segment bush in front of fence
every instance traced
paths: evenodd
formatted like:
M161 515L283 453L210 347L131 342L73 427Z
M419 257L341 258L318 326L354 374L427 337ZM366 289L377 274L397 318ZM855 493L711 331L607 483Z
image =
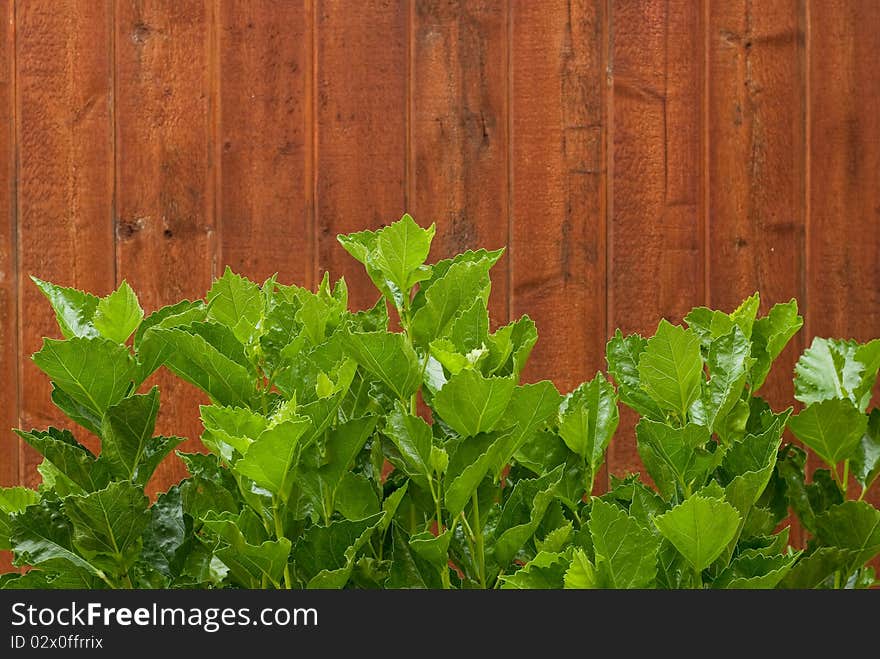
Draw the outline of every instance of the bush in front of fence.
M68 429L18 430L19 436L43 455L40 488L0 488L0 549L11 549L20 571L0 576L4 588L860 588L874 585L874 570L866 564L880 551L880 511L863 499L880 469L880 411L867 412L880 361L880 339L866 344L817 338L797 364L794 396L806 407L774 411L758 394L774 360L802 325L795 300L777 305L760 318L757 294L730 313L696 307L679 327L662 320L652 338L616 333L607 344L608 370L562 396L550 381L520 384L520 375L538 336L527 315L493 331L489 322L490 271L502 251L476 250L426 265L435 227L421 228L408 215L382 229L339 236L340 244L364 266L380 297L368 311L350 311L345 281L325 278L315 291L277 281L253 282L227 269L201 300L180 302L145 316L135 293L126 283L104 298L35 279L55 311L63 339L46 339L33 361L53 382L52 401L71 421L101 439L96 456ZM161 392L143 384L161 366L206 392L211 404L200 407L205 453L179 453L190 475L151 502L144 488L157 467L182 440L154 434ZM638 412L637 447L648 476L611 477L610 491L592 496L618 422L619 401ZM803 550L791 547L787 522L793 512L811 537ZM783 440L786 427L826 464L808 475L804 449Z

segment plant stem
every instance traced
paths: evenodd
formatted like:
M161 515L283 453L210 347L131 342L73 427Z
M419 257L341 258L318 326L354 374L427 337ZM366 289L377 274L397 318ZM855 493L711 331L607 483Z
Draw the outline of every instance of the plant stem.
M279 540L285 537L282 521L278 509L277 502L273 500L273 516L275 527L275 531L276 539ZM292 589L289 567L289 564L285 563L283 576L285 589Z
M694 571L696 579L697 589L703 589L702 575L700 570L695 569Z
M849 469L849 459L846 459L844 462L842 484L842 492L844 496L844 499L846 499L847 489L848 491Z
M480 516L478 497L478 493L474 492L472 499L472 503L474 519L474 530L476 549L476 555L478 572L481 588L486 590L486 583L485 574L486 570L485 563L485 553L483 531Z
M441 506L439 494L439 483L438 485L438 492L436 496L434 496L435 509L437 529L437 534L442 533L443 523ZM431 495L434 495L433 490Z
M103 571L97 569L97 575L103 582L107 584L110 589L117 589L117 587L106 575Z

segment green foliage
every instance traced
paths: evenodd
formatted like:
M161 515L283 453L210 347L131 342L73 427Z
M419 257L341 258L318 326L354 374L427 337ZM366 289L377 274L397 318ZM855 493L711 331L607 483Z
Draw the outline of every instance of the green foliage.
M850 473L865 493L880 472L880 411L867 412L880 360L880 343L817 339L798 364L795 393L806 409L776 413L756 395L777 356L802 324L795 301L777 305L761 318L757 293L731 313L699 307L679 326L662 319L653 337L615 333L607 345L608 370L562 395L550 381L522 384L519 377L538 338L535 324L527 315L497 329L489 323L490 271L503 251L474 250L427 264L434 232L407 216L381 229L339 236L342 247L363 264L377 291L377 304L364 311L350 311L346 283L325 278L314 291L268 279L256 283L226 268L201 300L183 300L146 315L127 282L104 298L34 279L54 309L63 340L47 339L33 360L53 382L52 400L70 420L98 437L102 450L93 454L70 429L17 430L19 436L44 456L39 489L0 488L0 549L12 549L16 564L33 568L25 574L3 576L0 586L12 588L762 588L863 587L874 582L867 564L880 550L880 512L865 501L846 498ZM143 383L160 366L204 391L210 403L201 407L203 454L181 454L190 476L151 500L144 493L152 474L182 438L155 436L161 393ZM619 424L618 400L637 412L637 447L653 486L634 474L612 479L608 493L593 492ZM813 537L803 552L790 547L784 521L792 509ZM804 450L781 442L786 425L828 464L808 477Z
M794 435L821 458L825 465L808 474L804 452L795 447L788 447L777 468L785 480L787 499L802 525L812 534L803 557L780 585L798 588L847 588L871 586L874 582L873 569L864 565L880 553L880 510L863 500L880 470L880 408L870 409L872 392L880 365L880 339L862 344L856 341L816 337L795 366L794 396L806 405L803 411L791 419L790 427Z

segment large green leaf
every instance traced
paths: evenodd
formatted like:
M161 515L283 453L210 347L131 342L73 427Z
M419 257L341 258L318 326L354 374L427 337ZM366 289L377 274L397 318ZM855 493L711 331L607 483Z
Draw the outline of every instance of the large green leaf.
M380 512L381 508L374 484L365 475L349 471L343 475L333 493L334 509L347 519L355 520L364 518Z
M58 324L64 338L82 337L87 338L98 336L98 332L92 323L99 301L97 296L72 288L58 286L31 276L32 280L49 301L55 313Z
M761 387L769 373L772 362L776 359L790 339L794 336L803 324L803 318L797 314L797 301L793 299L786 303L779 303L773 306L768 315L755 321L751 334L752 346L752 356L756 359L750 373L751 393L755 394Z
M435 537L431 532L427 531L411 536L409 540L409 545L414 553L430 564L439 572L448 569L448 549L454 533L448 528L447 530Z
M778 418L767 428L763 432L756 434L750 433L733 443L724 454L720 469L726 482L738 475L750 472L761 472L769 465L774 463L788 415L784 414Z
M40 500L40 496L38 492L22 486L14 486L12 487L0 487L0 512L9 514L22 512L28 506L36 504Z
M564 589L596 589L601 587L595 567L583 549L578 548L574 550L571 563L564 576Z
M626 336L618 329L615 334L608 342L606 348L606 358L609 372L614 378L617 384L618 393L621 401L643 416L657 420L663 420L664 414L659 407L642 387L638 369L638 364L647 344L647 340L636 334Z
M105 489L82 496L71 496L64 500L64 509L73 526L73 543L79 552L93 564L106 570L121 574L127 571L138 558L142 545L142 534L149 520L148 501L141 488L129 482L113 482Z
M755 550L746 550L737 556L719 575L713 582L712 587L716 589L774 589L789 572L800 556L800 551L789 554L765 555Z
M498 456L505 445L507 433L491 432L493 433L483 433L461 440L450 457L446 479L445 503L450 517L455 518L464 508L485 477L492 465L497 463Z
M694 330L699 336L704 350L708 353L712 340L729 333L734 326L738 327L748 340L751 336L754 323L760 304L760 294L756 293L745 299L734 311L729 314L719 310L714 310L703 307L696 307L687 314L684 319L690 329Z
M325 510L325 517L329 518L336 506L336 493L346 475L350 470L357 456L373 431L378 420L377 416L366 416L350 420L329 431L326 440L320 450L318 444L312 445L309 449L311 460L303 459L304 464L298 473L298 484L311 495L314 503Z
M311 425L309 420L302 418L297 418L284 421L263 431L249 447L246 454L234 464L235 471L246 476L262 487L286 500L289 495L289 476L295 465L301 449L301 438Z
M416 310L413 316L410 329L415 343L421 346L428 346L433 339L445 336L453 320L457 315L471 306L476 298L487 299L490 285L488 271L494 261L488 258L479 261L454 263L443 276L432 282L424 295L424 306Z
M435 224L426 229L422 229L409 214L404 214L400 220L377 231L376 248L373 262L385 276L387 281L393 284L394 302L398 309L404 308L404 300L408 301L409 292L415 284L430 277L431 271L424 263L428 255L435 230Z
M20 430L15 431L20 437L40 453L64 475L84 492L91 492L106 487L110 480L111 475L107 463L96 461L95 456L84 446L80 444L68 430L61 430L51 427L46 431L32 430L28 432Z
M498 458L492 467L496 479L519 449L530 441L541 428L546 425L557 412L562 399L554 384L546 379L537 383L515 386L504 417L515 425L511 432L506 435L503 445L499 445Z
M392 442L396 448L400 458L391 458L396 467L402 469L424 489L428 489L428 481L432 477L431 456L433 439L431 427L422 418L410 415L398 405L388 414L383 432Z
M263 312L263 297L257 284L236 274L227 266L222 276L214 281L206 297L208 304L208 317L230 328L241 343L246 344L252 340L257 331Z
M145 485L150 479L157 468L168 455L172 451L183 442L187 438L176 436L164 436L160 435L152 438L145 447L135 475L135 482L140 485Z
M92 322L95 328L102 336L116 343L125 343L138 327L144 317L144 313L139 303L137 296L128 283L124 279L119 287L107 296L100 299Z
M489 251L481 248L476 250L468 250L453 257L437 261L432 267L431 277L425 281L421 282L418 290L412 301L412 308L414 312L426 305L426 293L436 283L443 279L453 267L461 264L472 263L479 264L487 261L487 267L491 268L500 258L504 252L503 248Z
M592 504L588 526L591 535L595 560L595 571L598 587L619 589L646 588L653 586L657 575L657 554L659 547L659 540L657 536L617 506L594 498Z
M867 417L863 414L847 399L827 399L807 406L801 413L792 417L789 421L789 427L796 437L815 452L832 468L838 463L853 456L867 428Z
M785 484L785 497L804 528L815 533L815 517L831 507L843 502L843 495L829 470L823 469L814 470L811 483L806 483L806 467L807 453L799 447L789 444L781 449L777 463L777 471Z
M184 462L190 477L179 484L184 511L195 520L200 520L212 511L219 513L228 512L237 514L242 503L238 485L232 471L221 466L217 457L213 455L197 453L189 454L178 452L177 454Z
M376 263L378 236L378 231L365 230L348 234L337 235L337 240L350 255L363 264L372 282L385 298L393 302L395 298L395 293L389 286L385 275Z
M874 408L869 417L867 427L852 457L852 472L857 481L866 489L870 487L880 472L880 408Z
M604 460L604 454L619 422L619 412L617 406L617 398L612 385L598 372L594 379L581 385L564 398L559 408L558 423L559 434L570 449L584 459L595 474Z
M60 388L74 400L100 419L110 406L120 401L130 388L135 370L135 363L126 347L102 338L75 338L61 341L44 338L42 349L33 355L34 363Z
M850 565L850 571L869 561L880 552L880 510L865 501L845 501L816 516L815 520L817 537L822 544L843 549L852 550L856 553Z
M496 540L493 547L493 554L496 561L503 567L510 563L516 554L534 534L537 530L547 509L555 494L555 489L562 476L562 467L558 467L552 471L537 479L523 479L516 483L504 506L495 528Z
M488 374L519 376L531 351L538 339L537 328L533 320L525 314L518 319L498 329L488 337L488 346L489 354L481 370ZM485 304L481 298L480 303Z
M703 388L699 400L701 422L715 432L722 433L724 421L740 398L750 369L755 359L750 356L751 344L738 326L734 326L730 332L712 340L709 347L708 360L710 378Z
M229 462L233 459L234 451L238 451L242 456L246 453L249 446L269 425L268 418L245 407L230 407L214 404L200 406L200 412L204 429L202 436L202 441L209 449Z
M266 313L261 324L261 333L259 343L262 356L265 361L269 371L274 371L280 368L284 361L283 353L296 354L307 345L307 337L296 316L300 306L298 302L281 301L270 308Z
M147 448L152 439L159 407L159 390L155 385L148 394L130 396L110 407L104 416L102 424L102 457L110 466L115 476L120 479L136 480L141 486L147 481L143 474L137 474Z
M166 364L176 375L207 392L213 400L223 405L248 407L257 396L254 384L254 379L248 369L225 355L201 335L188 332L178 328L152 328L145 336L142 342L141 352L152 350L164 353Z
M697 572L701 572L719 556L734 536L739 526L741 518L736 509L724 500L695 494L668 512L654 519L655 524L660 533L671 542Z
M28 488L17 486L16 487L0 488L0 550L11 550L10 537L12 530L12 515L23 512L27 507L38 503L40 499L39 493Z
M248 588L260 588L264 577L277 588L281 586L284 569L287 565L291 550L291 542L287 537L276 540L266 540L258 544L249 543L237 519L229 514L220 515L212 514L204 520L204 525L218 535L226 543L219 549L215 550L215 555L226 565L236 581L242 586Z
M489 321L487 305L480 299L476 299L470 307L462 312L453 320L448 338L457 349L464 354L486 347L489 341Z
M388 589L440 589L442 585L441 576L435 565L430 564L419 556L408 543L404 532L396 524L392 530L392 564L389 575L384 587Z
M779 583L779 588L796 589L810 589L820 587L833 574L852 565L857 554L857 550L842 549L835 547L820 547L810 554L801 557Z
M359 332L344 334L343 340L352 357L364 368L379 379L395 393L400 400L407 400L419 388L421 375L419 360L404 334L378 331L380 332Z
M683 492L690 492L702 485L710 473L721 461L723 454L720 448L711 453L706 447L710 439L710 433L706 427L691 422L680 428L643 418L636 427L638 452L660 491L667 500L676 493L676 485Z
M787 414L775 420L773 424L759 435L749 434L733 443L726 452L717 474L725 485L725 497L738 511L745 522L751 508L763 494L769 483L777 463L777 455Z
M207 308L202 300L191 301L186 299L177 303L163 307L148 315L139 325L134 335L133 344L136 350L139 351L140 344L147 331L154 327L179 327L188 325L194 322L204 322L207 318Z
M84 405L72 397L68 393L53 382L52 387L51 400L66 416L83 427L96 436L100 436L101 430L101 416Z
M862 413L866 410L877 375L877 370L880 365L880 340L875 340L863 345L851 340L834 339L815 337L811 345L799 358L795 371L795 398L807 404L835 398L851 400Z
M296 543L293 549L294 568L298 579L308 588L320 588L339 589L345 586L350 577L356 555L369 539L371 534L380 524L385 513L380 513L358 521L342 520L334 522L326 526L314 525L308 528Z
M180 573L184 565L189 545L192 541L192 520L185 518L182 493L179 486L175 486L160 495L150 509L150 520L143 533L143 545L142 560L169 578L173 578Z
M11 521L10 543L14 551L17 565L44 566L48 569L55 567L61 570L79 570L91 575L99 576L103 574L101 570L84 558L74 549L72 536L73 532L71 521L65 516L61 503L58 499L43 498L38 504L28 507L21 513L14 516Z
M485 377L476 370L467 369L449 379L442 389L434 397L434 409L445 422L462 436L469 437L492 430L502 419L513 394L516 383L514 377Z
M564 587L566 573L570 565L570 559L563 553L539 552L532 560L515 573L500 578L502 589L559 589Z
M660 323L655 334L647 343L638 363L638 371L641 385L662 409L674 414L682 421L686 418L688 408L699 395L703 374L699 338L694 332L671 324L664 319Z

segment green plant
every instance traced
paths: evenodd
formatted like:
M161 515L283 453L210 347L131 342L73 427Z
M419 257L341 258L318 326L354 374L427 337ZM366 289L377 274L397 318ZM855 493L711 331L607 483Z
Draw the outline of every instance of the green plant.
M880 552L880 511L863 499L880 471L880 408L868 410L880 363L880 340L876 339L865 344L837 339L816 338L799 359L795 373L795 398L806 405L805 409L790 419L789 426L796 438L813 451L828 468L815 468L808 482L806 452L794 445L787 445L781 454L778 470L786 485L788 500L803 527L812 535L804 556L785 583L792 587L867 587L875 584L875 568L864 564ZM858 484L856 496L851 496L851 477Z
M180 377L204 389L213 402L200 410L205 429L202 439L213 457L198 458L215 481L224 476L223 507L183 504L184 511L215 562L229 569L222 582L249 587L453 587L492 587L536 551L536 541L562 542L561 528L572 529L565 515L576 517L618 421L614 390L601 375L563 399L549 381L520 386L517 379L538 336L534 324L527 316L490 333L487 304L491 286L488 272L502 252L472 251L431 265L425 264L434 232L406 217L384 229L340 236L341 245L363 263L381 298L368 312L350 313L343 279L331 287L326 275L317 292L279 284L273 277L260 285L227 271L213 285L204 302L186 303L159 312L145 322L140 349L161 360ZM546 455L529 454L515 472L505 473L515 454L538 436ZM419 401L426 403L433 424L418 416ZM392 309L402 331L390 330L388 308Z
M43 482L38 491L17 487L0 489L0 549L14 549L17 564L35 567L23 575L3 575L3 587L47 588L144 587L163 584L164 548L177 537L183 545L193 540L175 526L163 506L150 505L143 489L156 467L182 440L178 437L157 437L153 435L159 404L158 387L139 395L136 390L161 363L147 354L125 344L140 327L144 316L135 294L125 281L115 291L103 298L33 279L52 305L64 339L44 339L42 349L33 356L34 363L53 381L52 401L66 416L100 439L102 450L97 457L69 431L51 427L46 430L15 431L45 458L39 467Z
M641 415L636 430L638 452L655 486L644 485L637 474L613 480L610 492L591 501L587 533L571 550L571 563L562 578L566 587L713 588L773 588L800 558L788 545L788 529L774 531L787 512L778 490L770 486L785 424L791 409L775 414L756 394L770 370L770 365L801 325L794 301L775 306L767 317L756 318L760 300L756 293L731 314L696 307L686 316L687 328L661 321L654 337L624 336L618 331L607 345L607 361L622 401ZM557 570L551 583L558 585L565 559L537 567L538 571Z
M549 381L521 385L519 377L538 336L527 315L493 331L489 323L490 270L503 252L479 250L427 264L435 227L421 228L407 215L382 229L339 236L340 244L363 265L377 289L378 302L366 311L350 312L345 281L324 278L315 292L270 278L257 284L226 269L202 300L180 301L145 317L127 283L104 299L35 280L54 307L64 340L47 339L34 361L53 380L55 405L102 441L95 457L66 430L17 432L45 456L40 489L0 488L0 548L12 548L17 563L33 570L0 576L0 587L281 588L748 588L869 585L874 575L863 565L880 551L875 509L865 502L841 500L849 469L866 489L880 468L876 412L864 415L880 358L876 345L823 343L804 354L798 369L798 398L811 405L790 423L800 438L834 463L805 483L802 450L780 444L792 409L776 413L757 394L775 359L802 324L794 300L759 318L757 293L730 314L699 307L686 316L687 328L661 321L653 338L615 334L606 347L611 383L601 372L563 397ZM139 394L147 377L161 365L206 392L211 402L200 409L206 453L182 454L190 475L149 503L143 488L156 466L181 440L153 436L159 398L156 387ZM636 430L638 449L652 482L612 476L609 492L591 496L618 422L618 399L641 415ZM802 553L788 546L788 503L817 536ZM822 428L838 422L847 428L833 446L803 433L811 413ZM858 533L843 525L855 519Z

